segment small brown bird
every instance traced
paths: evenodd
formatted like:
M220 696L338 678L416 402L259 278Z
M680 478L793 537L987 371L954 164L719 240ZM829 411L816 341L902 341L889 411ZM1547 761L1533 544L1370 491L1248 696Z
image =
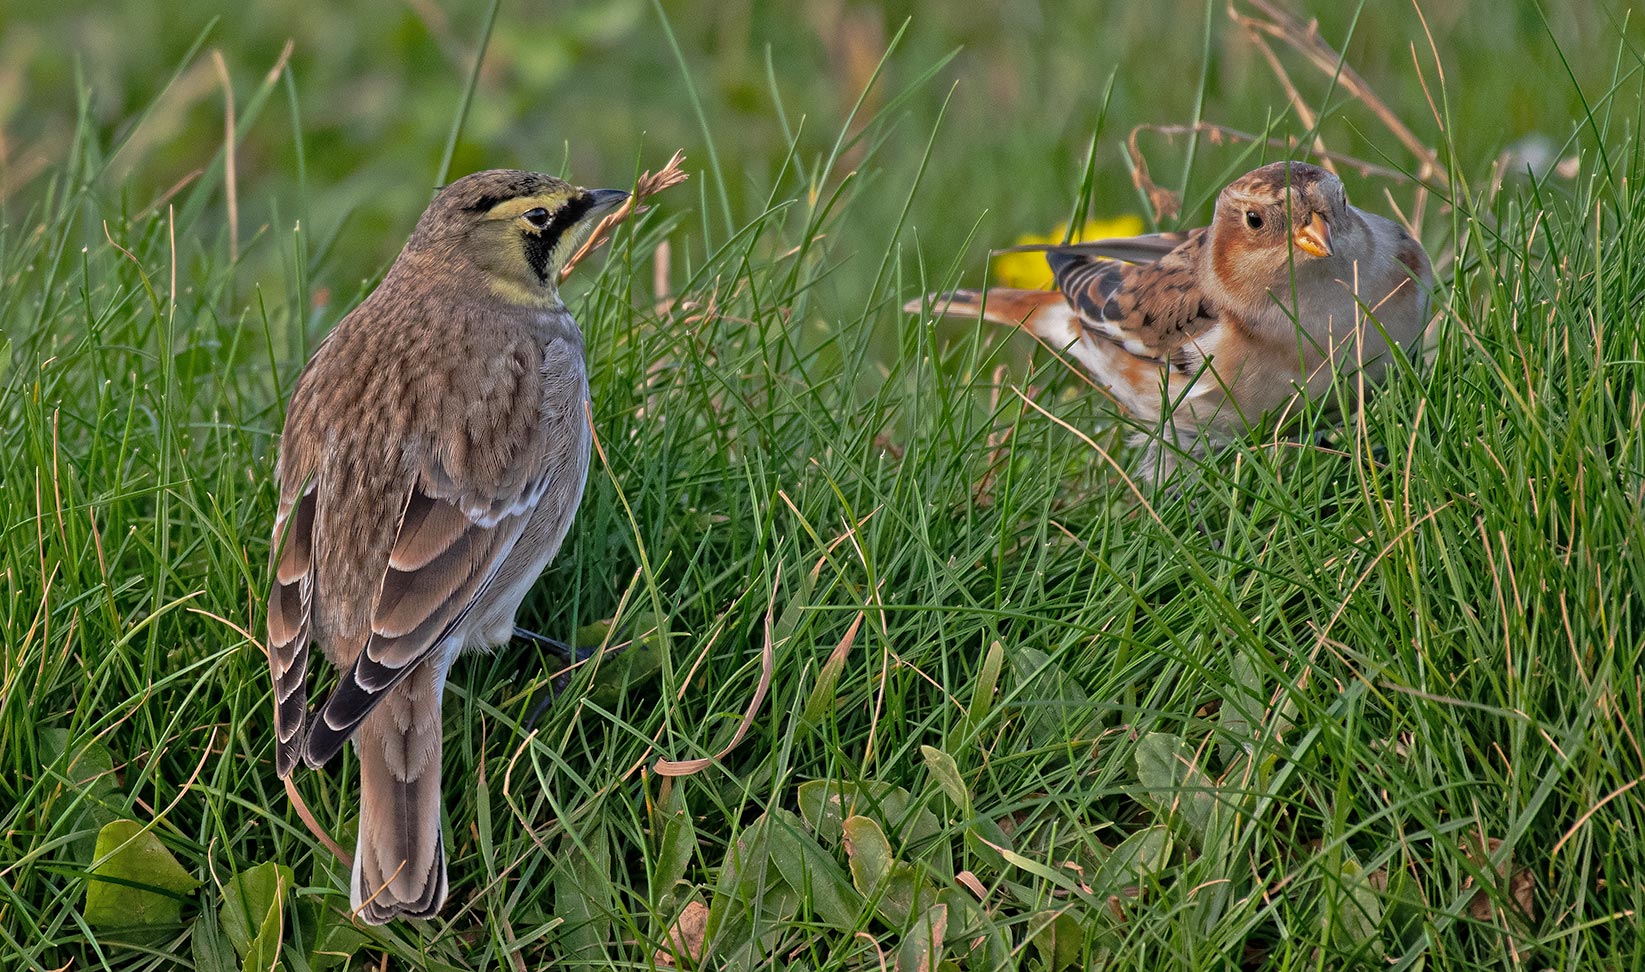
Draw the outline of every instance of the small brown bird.
M1388 364L1390 343L1407 347L1419 339L1428 319L1434 276L1423 246L1395 222L1348 205L1341 180L1321 167L1280 161L1257 169L1228 184L1217 201L1211 226L1190 231L1045 247L1057 290L962 290L910 302L903 310L919 314L926 305L943 314L1022 326L1081 363L1136 421L1159 431L1138 433L1132 443L1147 445L1139 472L1147 479L1169 477L1180 453L1224 443L1303 395L1318 396L1341 376L1356 373L1375 383Z
M361 809L351 884L351 908L367 923L435 915L448 893L441 827L441 698L449 667L463 650L499 647L516 635L515 616L523 597L561 546L583 492L591 445L583 336L557 293L558 272L604 214L629 196L621 190L584 190L544 174L497 169L461 178L438 193L383 281L322 343L299 378L288 409L276 472L280 493L273 533L268 620L269 663L274 686L277 773L284 779L300 760L318 768L353 738L360 765ZM341 672L336 689L311 713L306 712L306 671L311 640Z

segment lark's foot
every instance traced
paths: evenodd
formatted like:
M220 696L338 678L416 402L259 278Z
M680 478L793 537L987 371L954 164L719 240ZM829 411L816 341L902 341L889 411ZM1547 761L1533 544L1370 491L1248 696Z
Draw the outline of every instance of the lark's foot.
M569 687L572 674L570 667L585 660L593 655L597 648L591 647L578 650L556 639L516 626L512 634L515 639L528 642L551 653L563 663L566 669L554 678L537 693L524 724L524 731L528 733L555 698Z

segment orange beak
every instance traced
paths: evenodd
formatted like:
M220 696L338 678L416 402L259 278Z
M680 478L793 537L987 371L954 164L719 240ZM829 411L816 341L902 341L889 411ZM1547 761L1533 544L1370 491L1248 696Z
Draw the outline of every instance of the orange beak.
M1297 248L1315 257L1329 257L1332 253L1330 226L1319 212L1314 212L1307 223L1297 228L1293 240Z

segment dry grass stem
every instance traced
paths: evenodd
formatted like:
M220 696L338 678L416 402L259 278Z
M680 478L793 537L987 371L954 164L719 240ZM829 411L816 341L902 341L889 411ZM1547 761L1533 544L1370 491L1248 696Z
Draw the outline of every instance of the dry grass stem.
M684 157L683 151L677 150L661 170L654 174L649 171L642 173L630 198L619 208L604 217L590 236L560 271L560 281L564 281L574 268L596 249L607 241L615 228L635 214L644 212L648 207L643 205L648 198L687 180L690 175L681 168Z
M283 782L288 799L307 829L348 868L352 868L353 864L352 858L330 835L318 822L296 788L292 780L288 776Z
M1147 196L1158 220L1171 220L1180 214L1181 201L1176 193L1152 181L1146 159L1137 139L1141 133L1150 132L1171 138L1191 134L1204 136L1210 144L1218 146L1232 142L1260 143L1290 153L1299 145L1296 139L1261 136L1213 123L1201 122L1192 124L1144 124L1134 127L1127 138L1126 148L1134 185ZM1395 181L1408 181L1409 177L1403 172L1340 153L1316 150L1314 154L1324 161L1351 168L1364 177L1377 177Z
M1422 181L1436 178L1448 186L1448 179L1435 149L1420 140L1333 47L1320 37L1317 20L1304 20L1270 0L1246 0L1256 13L1242 11L1230 0L1226 7L1229 18L1240 27L1276 76L1300 122L1310 130L1309 151L1333 172L1338 165L1350 167L1366 177L1375 176L1403 183L1412 179L1401 171L1330 151L1318 131L1319 116L1308 104L1275 50L1273 40L1292 48L1360 103L1419 161L1415 176L1420 189L1413 212L1419 216L1427 195ZM1169 136L1202 135L1214 146L1232 141L1262 144L1293 154L1302 142L1294 138L1278 138L1253 134L1211 123L1203 122L1184 125L1143 124L1132 128L1125 145L1135 186L1147 199L1157 221L1170 221L1180 216L1182 203L1177 193L1154 183L1138 140L1141 133L1152 132Z
M1438 164L1437 153L1414 134L1375 92L1364 78L1348 64L1343 56L1322 39L1315 20L1305 21L1271 0L1247 0L1262 16L1241 13L1230 0L1227 9L1230 18L1256 40L1265 35L1279 40L1302 55L1321 72L1334 79L1352 96L1364 104L1403 146L1419 158L1422 164L1417 174L1419 179L1433 177L1444 178L1444 169ZM1289 79L1282 77L1282 81L1290 88ZM1279 71L1277 60L1269 62Z

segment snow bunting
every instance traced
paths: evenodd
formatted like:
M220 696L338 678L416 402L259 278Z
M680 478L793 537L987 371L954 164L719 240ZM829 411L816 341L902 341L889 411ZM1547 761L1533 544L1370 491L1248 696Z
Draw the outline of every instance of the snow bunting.
M1139 472L1147 479L1169 477L1181 452L1195 452L1226 442L1303 395L1318 396L1340 377L1359 375L1372 384L1382 376L1394 345L1409 347L1419 339L1428 319L1434 276L1422 245L1395 222L1348 205L1342 181L1321 167L1280 161L1257 169L1230 183L1219 196L1211 225L1194 230L1044 247L1056 290L961 290L912 301L903 310L975 317L1025 328L1082 364L1144 431L1132 441L1147 446Z

